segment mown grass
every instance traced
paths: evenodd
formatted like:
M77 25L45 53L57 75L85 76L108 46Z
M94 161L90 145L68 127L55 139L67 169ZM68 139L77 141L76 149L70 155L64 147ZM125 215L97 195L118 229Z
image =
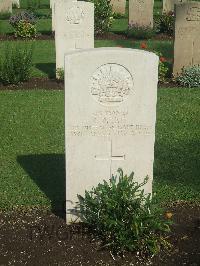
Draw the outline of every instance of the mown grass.
M55 78L55 45L54 41L48 40L44 41L34 41L33 64L34 64L32 76L36 77L44 77ZM113 47L120 46L128 48L139 48L142 41L122 40L95 40L95 47ZM162 52L163 56L167 58L172 58L173 46L171 41L156 41L148 40L147 45L149 50L154 50ZM3 40L0 44L0 56L4 53L4 49L10 44L7 42L3 42ZM15 46L19 43L23 44L26 42L13 42Z
M9 209L15 206L46 206L60 209L65 198L64 133L64 91L0 91L0 98L0 200L0 209ZM157 119L155 153L154 176L154 192L156 192L160 202L166 202L180 200L200 201L200 152L199 148L200 142L200 111L199 107L200 95L200 89L176 89L159 89L158 94Z

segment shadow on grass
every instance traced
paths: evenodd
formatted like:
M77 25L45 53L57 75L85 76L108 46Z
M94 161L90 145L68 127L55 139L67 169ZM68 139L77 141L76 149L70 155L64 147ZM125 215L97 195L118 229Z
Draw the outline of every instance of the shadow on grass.
M35 67L44 73L48 75L48 78L53 79L56 77L56 67L55 63L39 63L35 64Z
M51 202L52 212L59 216L64 217L65 215L65 201L66 203L65 196L65 158L64 154L42 154L40 155L22 155L17 157L17 161L28 174L37 185L40 189L40 190L44 192Z
M50 30L38 30L39 33L43 35L53 36L52 31Z

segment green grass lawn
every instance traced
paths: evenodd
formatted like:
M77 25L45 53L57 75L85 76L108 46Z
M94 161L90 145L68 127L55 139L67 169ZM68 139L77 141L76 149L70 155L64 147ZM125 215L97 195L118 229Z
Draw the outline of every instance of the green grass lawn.
M38 77L44 77L55 78L55 46L54 41L48 40L43 41L34 41L34 46L33 61L34 65L33 70L33 76ZM95 40L95 47L111 47L122 46L128 48L139 48L142 41L121 40ZM155 41L147 40L148 49L162 52L163 56L168 58L172 58L173 46L171 41ZM8 46L10 42L5 42L1 41L0 44L0 56L4 53L4 49ZM13 42L15 46L18 42ZM20 42L22 44L25 42Z
M61 209L61 203L64 199L65 186L64 155L64 91L0 91L0 196L0 209L9 208L16 206L55 206ZM178 200L185 200L200 201L200 126L199 120L200 114L199 104L200 98L200 89L159 89L158 94L157 119L155 154L154 181L154 192L156 192L160 202L166 202Z

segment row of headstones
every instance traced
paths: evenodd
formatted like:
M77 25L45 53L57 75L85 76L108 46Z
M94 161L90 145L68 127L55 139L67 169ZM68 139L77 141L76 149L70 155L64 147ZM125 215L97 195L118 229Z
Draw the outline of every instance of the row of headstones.
M0 0L0 12L5 13L3 12L7 13L6 12L12 13L12 6L14 5L18 8L20 8L20 0Z
M152 9L154 1L146 0L129 0L129 23L135 22L133 21L134 17L138 15L137 9L139 9L139 15L142 10L142 8L145 13L145 17L149 15L144 11L147 11L147 2L148 4L148 10L150 14L153 13ZM20 0L1 0L0 3L0 12L12 12L12 5L16 5L19 9L20 7ZM113 9L113 12L119 14L125 14L126 8L126 0L111 0L111 4ZM163 0L163 13L168 13L172 11L174 11L174 5L180 3L187 2L190 0ZM52 9L52 2L55 0L50 0L50 6ZM150 21L151 23L152 16L151 14L150 17ZM142 7L145 6L145 8Z
M56 68L59 69L64 67L64 54L70 50L74 50L90 48L94 48L94 7L92 3L81 1L75 1L71 0L65 1L60 0L54 3L54 12L53 13L55 17L53 18L55 30L56 54ZM181 71L184 66L195 65L200 64L200 3L196 2L192 2L188 3L184 3L176 5L175 41L174 44L174 67L173 72L175 77ZM151 0L148 0L148 6ZM148 13L149 12L147 7L146 9Z

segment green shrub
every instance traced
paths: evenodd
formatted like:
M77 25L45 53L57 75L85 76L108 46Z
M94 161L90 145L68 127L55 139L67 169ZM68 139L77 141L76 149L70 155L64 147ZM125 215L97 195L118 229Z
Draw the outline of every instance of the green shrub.
M63 81L64 81L64 69L62 68L57 68L56 71L56 76L58 80Z
M183 69L181 74L176 79L179 84L185 87L190 87L188 88L195 87L200 87L200 65L195 65L197 66L192 66L184 68Z
M112 24L113 19L112 15L112 8L110 4L110 0L88 0L89 2L93 2L94 4L94 14L95 12L94 19L95 17L94 25L95 35L101 35L109 31L110 28Z
M142 39L148 39L152 38L155 34L154 30L149 27L142 27L136 24L130 24L128 27L127 31L127 35L129 38Z
M175 18L173 13L168 13L170 14L164 14L157 17L156 16L155 27L157 32L160 33L164 33L169 35L172 36L174 31L174 26Z
M27 43L19 44L13 43L14 44L6 43L6 44L3 50L2 57L1 55L0 62L0 82L6 85L9 84L17 84L17 83L25 81L29 79L31 74L32 60L33 48L33 44Z
M19 22L15 28L15 37L28 38L35 38L37 34L36 27L30 23L23 20L19 21Z
M104 183L99 185L91 191L85 191L85 197L79 196L81 218L89 227L95 235L101 239L103 245L109 248L112 252L122 253L125 251L137 251L148 254L155 254L160 251L162 246L167 247L171 246L161 234L162 233L171 231L169 225L171 222L169 220L165 220L162 211L154 202L149 195L145 195L143 190L140 188L147 183L148 177L141 185L134 181L134 175L133 173L129 176L123 174L123 170L118 169L119 177L112 176L109 182L104 181Z
M35 15L33 13L25 11L22 12L11 16L9 22L14 28L15 32L15 37L28 38L35 38L37 33L35 25L37 20L36 19Z

